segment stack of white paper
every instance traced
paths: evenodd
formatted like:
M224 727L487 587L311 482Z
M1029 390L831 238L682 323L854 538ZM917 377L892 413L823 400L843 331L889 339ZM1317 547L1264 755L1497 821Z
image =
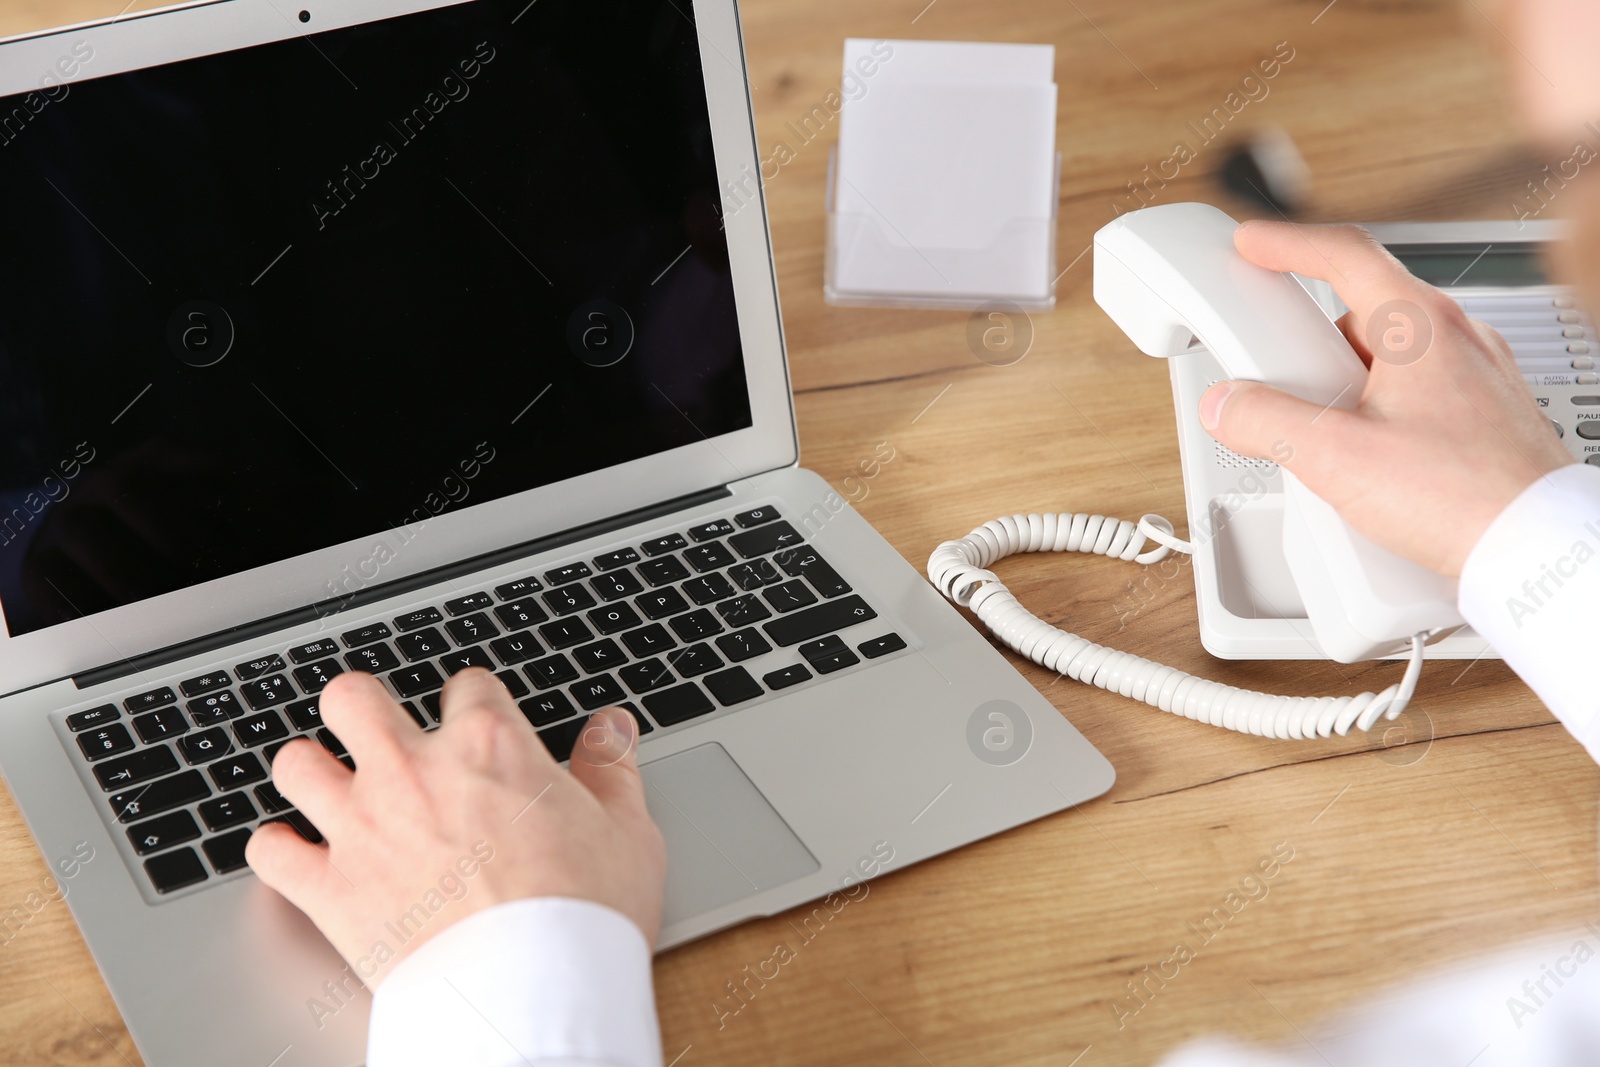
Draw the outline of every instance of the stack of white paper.
M1049 306L1051 301L1057 176L1055 140L1056 106L1052 46L976 43L849 39L845 43L846 86L855 85L842 104L831 217L828 299L833 303L967 306L1007 299L1025 306Z

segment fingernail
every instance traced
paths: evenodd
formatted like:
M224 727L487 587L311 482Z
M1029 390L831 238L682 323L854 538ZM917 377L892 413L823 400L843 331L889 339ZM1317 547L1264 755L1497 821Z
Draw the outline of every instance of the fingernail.
M1204 428L1209 431L1214 431L1220 423L1221 410L1229 397L1236 389L1237 382L1221 382L1212 386L1203 394L1199 408L1200 419Z
M631 744L634 734L635 722L631 714L624 709L613 709L607 713L608 726L614 738L623 745Z

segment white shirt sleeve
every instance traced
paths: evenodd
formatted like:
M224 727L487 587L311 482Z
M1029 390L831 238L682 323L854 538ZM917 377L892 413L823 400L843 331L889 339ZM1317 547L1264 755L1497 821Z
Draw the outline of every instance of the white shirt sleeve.
M367 1067L660 1067L662 1060L652 984L652 951L641 930L621 913L593 902L564 898L536 898L500 904L457 923L407 956L377 988L369 1022Z
M1560 469L1535 482L1496 518L1470 554L1459 582L1459 606L1464 619L1499 653L1596 760L1600 762L1600 692L1593 667L1596 637L1600 635L1600 467L1577 463Z
M1600 1062L1600 962L1600 925L1593 924L1570 941L1521 950L1471 970L1390 995L1347 1017L1326 1034L1305 1038L1298 1046L1277 1053L1214 1040L1191 1045L1162 1061L1161 1067L1472 1067L1579 1067ZM1461 614L1519 674L1598 762L1600 758L1600 699L1591 662L1600 623L1600 468L1582 464L1565 467L1535 482L1497 517L1468 557L1458 588Z

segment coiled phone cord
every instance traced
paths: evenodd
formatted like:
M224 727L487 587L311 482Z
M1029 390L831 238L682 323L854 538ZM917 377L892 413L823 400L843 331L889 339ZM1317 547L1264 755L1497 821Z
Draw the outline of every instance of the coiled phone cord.
M1412 637L1412 655L1401 681L1377 694L1365 692L1353 697L1296 697L1265 694L1199 678L1150 660L1107 648L1045 622L1027 610L988 567L1004 557L1023 552L1074 551L1148 564L1162 561L1172 550L1192 554L1194 546L1175 537L1172 525L1162 516L1146 515L1137 524L1096 515L1062 513L1014 515L991 520L960 539L939 544L928 561L928 577L941 593L958 605L969 607L1005 645L1052 671L1184 717L1252 735L1288 739L1345 735L1352 726L1368 731L1381 716L1392 720L1405 709L1414 692L1423 660L1423 635Z

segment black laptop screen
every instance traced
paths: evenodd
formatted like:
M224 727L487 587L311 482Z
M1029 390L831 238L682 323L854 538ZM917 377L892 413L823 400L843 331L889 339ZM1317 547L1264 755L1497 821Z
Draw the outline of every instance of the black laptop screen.
M480 1L98 80L91 46L69 50L50 90L0 101L0 427L0 601L13 636L752 425L692 6L672 0Z

